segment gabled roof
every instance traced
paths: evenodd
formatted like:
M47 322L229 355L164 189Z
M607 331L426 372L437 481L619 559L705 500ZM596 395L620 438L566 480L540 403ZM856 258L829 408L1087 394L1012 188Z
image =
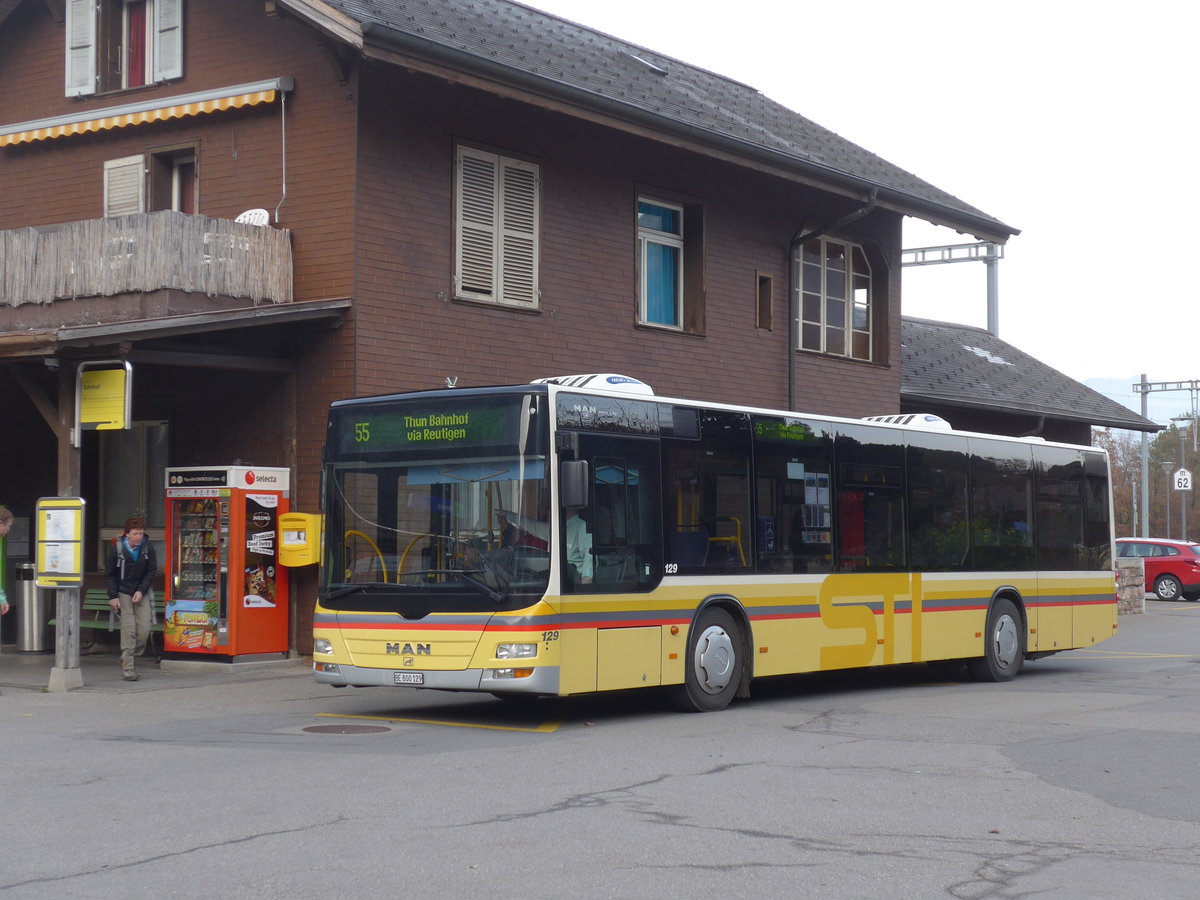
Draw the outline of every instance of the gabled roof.
M1054 369L979 327L907 317L902 318L901 400L908 405L934 404L1030 414L1098 426L1149 432L1161 430L1161 426Z
M322 31L328 38L352 46L366 56L401 63L412 60L458 72L577 108L687 139L694 146L767 165L806 182L831 187L864 199L874 191L879 206L955 228L984 240L1006 241L1017 230L773 101L752 87L572 22L507 0L277 0L277 5Z
M763 166L805 182L865 200L872 195L880 207L954 228L983 240L1004 242L1019 231L764 96L752 87L620 39L509 0L276 0L275 6L310 24L328 39L349 46L366 57L402 64L420 63L434 71L466 73L485 84L497 85L583 112L686 140L693 148ZM21 1L0 0L0 28Z

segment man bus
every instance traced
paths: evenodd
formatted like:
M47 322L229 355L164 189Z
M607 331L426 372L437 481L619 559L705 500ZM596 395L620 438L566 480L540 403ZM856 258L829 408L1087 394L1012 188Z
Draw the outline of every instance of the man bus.
M315 679L331 685L383 685L492 693L500 697L559 696L651 686L667 686L681 709L721 710L756 677L917 662L961 663L978 679L1009 681L1026 661L1112 637L1116 624L1108 460L1097 448L926 427L918 416L866 421L659 397L638 380L612 374L550 378L527 385L431 391L340 401L331 405L324 468L325 547L314 631Z

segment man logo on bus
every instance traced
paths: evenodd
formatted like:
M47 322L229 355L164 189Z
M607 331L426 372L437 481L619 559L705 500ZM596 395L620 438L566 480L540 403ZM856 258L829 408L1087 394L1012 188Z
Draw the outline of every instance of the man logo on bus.
M415 655L431 655L431 644L426 643L424 644L419 643L415 645L408 643L402 645L398 642L394 643L390 642L385 642L385 653L390 654Z

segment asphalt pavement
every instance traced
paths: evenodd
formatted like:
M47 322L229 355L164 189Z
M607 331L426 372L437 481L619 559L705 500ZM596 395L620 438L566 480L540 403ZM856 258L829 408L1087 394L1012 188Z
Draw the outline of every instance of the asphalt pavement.
M211 898L325 898L332 892L382 900L412 893L444 897L611 898L682 896L848 900L885 896L981 898L1194 898L1200 879L1200 788L1196 787L1195 751L1200 730L1200 603L1147 601L1146 614L1123 616L1113 640L1034 662L1011 684L958 682L920 665L761 679L746 699L710 716L671 712L661 691L620 692L518 705L479 695L383 688L337 690L315 682L302 658L247 670L228 664L140 661L141 681L122 683L115 650L81 657L81 689L43 695L55 655L0 652L0 843L0 896L29 900Z
M303 658L252 660L234 663L208 660L159 660L157 655L149 652L135 662L139 680L135 682L123 681L117 648L102 643L94 652L81 654L78 667L82 686L71 691L121 691L132 692L170 688L203 687L248 673L258 673L265 670L301 674L311 671L311 662ZM55 651L25 652L17 650L15 645L2 645L0 649L0 691L17 690L43 691L47 689L56 663Z

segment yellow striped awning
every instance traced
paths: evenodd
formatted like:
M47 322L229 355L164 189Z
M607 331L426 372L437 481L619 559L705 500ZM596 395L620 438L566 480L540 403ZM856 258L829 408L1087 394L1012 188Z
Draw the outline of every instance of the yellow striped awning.
M98 109L80 115L49 118L0 127L0 147L172 119L273 102L279 92L293 89L293 78L287 77L258 82L135 104Z

